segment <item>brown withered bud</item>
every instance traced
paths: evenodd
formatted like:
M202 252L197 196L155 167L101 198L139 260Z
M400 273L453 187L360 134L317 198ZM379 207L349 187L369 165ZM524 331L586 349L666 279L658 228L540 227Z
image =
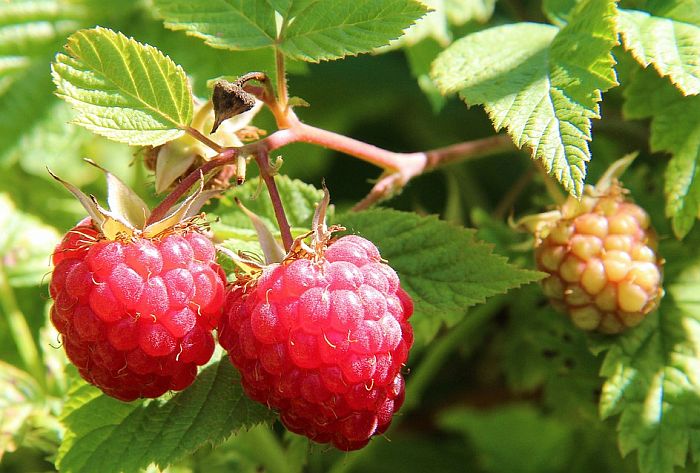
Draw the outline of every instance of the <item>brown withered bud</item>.
M253 72L244 75L233 82L222 80L217 81L214 86L212 100L215 116L215 121L210 133L214 133L222 122L232 117L247 111L253 108L255 104L255 97L251 94L245 91L243 87L245 83L251 80L256 80L262 82L267 81L267 76L262 73Z

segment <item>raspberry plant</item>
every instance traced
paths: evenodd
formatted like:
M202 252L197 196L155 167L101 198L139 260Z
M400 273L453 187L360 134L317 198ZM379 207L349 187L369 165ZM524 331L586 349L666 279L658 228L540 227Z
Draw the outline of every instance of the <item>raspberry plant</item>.
M225 471L318 472L427 470L502 472L603 471L657 473L695 471L700 455L699 309L698 193L700 8L686 0L447 0L290 0L282 1L166 0L111 2L92 0L14 0L0 4L0 167L0 220L5 230L0 237L0 460L3 471Z

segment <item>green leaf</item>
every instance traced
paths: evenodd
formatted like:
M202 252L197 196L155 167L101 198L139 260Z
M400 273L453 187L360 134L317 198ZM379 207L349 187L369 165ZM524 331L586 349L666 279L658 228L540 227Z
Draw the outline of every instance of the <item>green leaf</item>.
M160 51L108 29L98 27L94 29L79 31L70 36L66 48L67 54L59 53L52 66L54 81L57 87L57 94L72 105L78 114L74 122L90 130L113 140L135 145L158 145L183 135L182 127L189 125L192 118L193 104L190 88L184 71Z
M428 11L423 4L414 0L320 0L308 6L282 33L280 48L287 55L295 59L312 62L337 59L350 55L368 52L386 44L402 35L403 31Z
M49 272L49 256L60 239L60 235L54 228L44 224L40 221L17 210L14 204L6 194L0 194L0 226L3 230L0 234L0 262L11 286L36 286L41 284L44 278Z
M144 402L123 403L100 393L96 388L82 383L70 393L62 415L62 421L66 429L65 437L58 453L57 468L66 473L90 472L117 473L124 471L137 471L153 463L163 468L208 443L219 443L233 433L272 419L271 410L245 397L236 373L228 359L224 358L203 370L191 387L169 399Z
M445 6L443 0L420 0L422 4L430 10L413 24L405 30L403 35L378 50L378 52L382 52L414 45L425 39L431 38L443 47L447 46L451 41L452 37L449 26Z
M666 268L665 296L659 310L652 314L638 327L611 341L601 372L607 379L603 387L600 404L600 414L604 418L618 414L619 447L624 456L637 449L639 469L643 473L674 473L674 466L683 466L690 450L696 462L700 459L700 445L697 441L700 430L700 367L698 363L700 348L700 262L695 251L698 238L683 247L678 241L668 240L661 248L661 253L668 258L669 264Z
M202 38L209 45L213 47L236 50L255 49L274 45L277 36L275 18L275 11L266 1L252 0L154 0L154 5L158 13L165 21L166 27L175 30L185 30L189 34Z
M575 450L574 433L570 425L559 420L542 415L532 407L525 405L512 405L484 412L463 408L454 408L442 413L439 418L439 423L442 428L463 434L476 448L480 455L480 462L483 469L488 472L529 473L543 473L565 471Z
M574 9L581 0L543 0L542 9L549 20L555 25L559 27L565 26L568 22Z
M457 92L468 105L483 104L497 130L505 127L517 145L531 147L532 157L541 161L547 171L558 179L567 191L576 196L581 194L586 171L586 164L590 159L591 119L600 118L598 105L602 93L617 84L611 48L616 44L615 21L615 4L613 0L588 0L580 3L572 14L572 21L560 30L544 24L522 23L500 26L469 35L455 42L440 55L433 64L432 76L440 90L445 94Z
M700 135L700 97L685 97L668 82L651 73L646 72L635 75L625 93L626 100L623 110L626 118L631 119L652 118L650 144L652 151L657 152L665 151L674 155L668 164L665 177L666 215L672 219L673 231L678 238L683 238L692 229L700 210Z
M444 322L453 323L463 316L466 308L482 302L489 297L541 278L541 273L523 270L509 264L505 258L492 253L492 247L475 239L475 231L454 226L433 217L421 217L411 213L388 210L371 210L363 212L345 214L337 221L352 233L356 233L374 242L380 250L382 255L397 272L401 279L402 286L414 298L415 314L411 320L419 340L424 343L430 340Z
M212 228L221 236L227 239L227 231L240 235L242 230L254 230L251 220L237 207L234 200L237 196L249 210L254 213L277 234L279 233L273 207L269 195L265 189L261 188L259 178L254 178L241 185L230 190L219 201L218 207L212 213L220 218L220 222L212 222ZM285 175L276 175L275 179L282 201L289 224L297 233L310 230L315 206L323 197L323 192L310 185L298 180L291 179ZM249 232L245 234L255 235Z
M700 53L700 25L693 24L655 16L645 12L630 10L620 10L618 17L618 26L624 46L643 67L652 65L659 75L669 78L673 84L685 94L692 95L700 93L700 63L696 60Z

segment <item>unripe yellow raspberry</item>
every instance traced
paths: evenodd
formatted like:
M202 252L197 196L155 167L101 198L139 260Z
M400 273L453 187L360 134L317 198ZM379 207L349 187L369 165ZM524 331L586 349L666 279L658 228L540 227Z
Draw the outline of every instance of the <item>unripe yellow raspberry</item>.
M581 202L570 198L561 209L561 218L540 227L535 254L538 268L551 275L542 282L544 293L556 307L566 312L575 325L585 330L594 330L608 334L618 333L641 322L647 314L656 309L662 296L662 260L656 255L656 238L647 213L639 206L625 199L626 191L616 181L602 193L590 186Z

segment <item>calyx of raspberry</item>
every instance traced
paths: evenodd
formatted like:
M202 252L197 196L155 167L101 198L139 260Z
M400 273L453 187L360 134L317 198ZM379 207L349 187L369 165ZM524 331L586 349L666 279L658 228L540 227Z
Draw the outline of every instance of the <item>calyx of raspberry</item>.
M108 192L108 209L103 208L94 196L85 194L75 186L63 180L49 171L54 178L58 181L77 198L90 216L93 226L108 240L143 238L152 238L166 231L179 225L183 225L197 215L202 206L219 191L212 190L204 191L200 181L199 188L176 207L172 209L160 220L153 222L148 222L151 211L140 197L122 181L111 173L90 160L85 160L89 163L103 171L107 180Z

